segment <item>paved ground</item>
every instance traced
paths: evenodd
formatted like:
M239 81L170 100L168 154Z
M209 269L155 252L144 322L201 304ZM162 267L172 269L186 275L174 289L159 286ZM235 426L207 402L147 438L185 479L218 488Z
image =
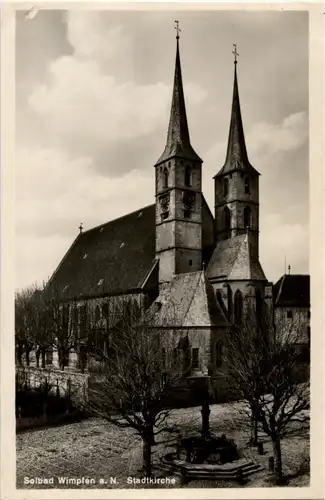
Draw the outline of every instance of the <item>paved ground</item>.
M99 419L91 419L76 423L55 427L26 431L17 435L17 488L123 488L146 487L143 485L128 484L127 477L138 477L142 458L141 442L130 430L120 429ZM234 420L233 404L212 405L210 419L212 431L218 435L223 433L235 439L242 456L246 457L260 463L265 467L265 471L251 477L246 487L255 487L270 486L270 479L267 472L268 460L272 453L271 443L263 436L265 455L259 456L255 449L247 447L248 435L243 425L245 422L242 416ZM309 482L309 474L305 471L309 453L308 435L283 440L283 456L284 472L293 476L288 485L292 486L307 486ZM200 408L174 410L169 420L169 424L176 424L181 428L184 435L200 430ZM194 481L186 487L238 487L237 483L210 481ZM85 478L96 481L95 484L72 485L59 484L60 478L80 479ZM54 484L26 484L26 478L53 479ZM159 462L159 455L166 452L165 444L155 447L154 462ZM178 477L175 484L168 487L180 487ZM156 470L156 475L162 477L166 476ZM100 485L100 480L107 482Z

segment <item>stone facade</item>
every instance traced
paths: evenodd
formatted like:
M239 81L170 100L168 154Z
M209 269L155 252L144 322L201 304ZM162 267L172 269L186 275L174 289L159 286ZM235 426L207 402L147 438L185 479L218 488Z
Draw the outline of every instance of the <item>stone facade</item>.
M159 283L168 281L176 274L186 272L197 271L201 269L202 241L202 207L201 184L201 163L172 158L166 163L156 165L156 256L159 261Z
M288 335L292 337L297 343L306 344L310 343L310 307L276 307L274 311L274 315L276 331L279 336L283 337Z
M220 398L227 393L218 374L222 365L222 345L232 323L242 321L254 311L258 314L263 310L273 322L273 300L272 285L266 278L259 260L259 174L249 162L244 135L239 99L236 62L235 67L230 129L225 163L214 178L215 198L215 216L212 215L202 192L202 161L192 147L188 129L179 52L179 43L177 38L176 58L172 101L166 145L161 156L155 164L155 204L80 234L51 280L63 289L79 291L77 304L78 310L87 305L92 331L106 329L102 309L106 301L122 315L124 301L136 303L144 314L148 327L162 331L166 348L178 349L179 342L186 336L190 351L191 377L211 377L213 387ZM308 311L292 307L293 320L287 316L289 309L276 309L274 318L277 328L287 328L297 321L302 324L303 331L309 332L309 324L304 324ZM89 280L93 280L92 287L87 295ZM76 282L74 288L66 279ZM100 286L104 287L102 295L98 291Z

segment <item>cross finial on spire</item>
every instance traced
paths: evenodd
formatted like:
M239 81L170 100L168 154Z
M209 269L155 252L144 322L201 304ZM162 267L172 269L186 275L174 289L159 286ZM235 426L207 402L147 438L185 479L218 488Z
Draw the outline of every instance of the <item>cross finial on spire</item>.
M78 228L80 232L81 234L83 230L83 224L81 221L79 228Z
M288 273L290 276L291 267L292 266L288 265Z
M233 44L234 50L232 52L234 55L234 63L237 64L237 56L239 56L239 53L237 51L237 44Z
M179 27L179 21L177 20L173 21L175 22L175 26L174 28L177 32L176 40L177 38L177 41L180 37L179 38L179 34L182 30Z

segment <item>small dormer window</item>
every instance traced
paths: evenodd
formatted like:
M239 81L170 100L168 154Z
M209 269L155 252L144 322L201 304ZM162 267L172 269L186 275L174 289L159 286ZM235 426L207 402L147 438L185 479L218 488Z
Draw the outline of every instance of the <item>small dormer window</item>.
M245 194L250 194L250 184L249 179L247 176L245 179Z
M185 186L191 186L192 184L192 176L191 169L189 165L188 164L185 168L184 182Z
M228 195L229 189L229 182L228 178L224 178L223 181L223 195L226 196Z

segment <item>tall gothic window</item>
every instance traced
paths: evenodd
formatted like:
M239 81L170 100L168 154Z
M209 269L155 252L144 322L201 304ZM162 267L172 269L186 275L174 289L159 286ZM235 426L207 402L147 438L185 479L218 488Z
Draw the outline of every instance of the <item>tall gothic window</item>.
M222 343L219 341L217 341L215 345L215 361L216 367L220 367L222 364Z
M167 188L168 186L168 171L166 167L165 167L163 172L163 176L164 188Z
M243 300L241 292L238 290L237 290L234 297L234 318L236 323L240 323L242 319L243 311Z
M95 309L95 320L96 322L100 320L101 318L101 310L98 304Z
M263 314L263 301L261 293L262 292L258 289L256 289L256 318L258 323L261 323Z
M245 207L244 212L244 227L246 228L250 228L251 226L251 211L250 207Z
M197 369L199 366L199 349L197 348L192 348L192 369Z
M228 195L229 189L229 182L228 178L224 178L223 181L223 193L224 197Z
M231 213L228 207L225 207L223 212L224 224L224 229L225 231L229 231L231 227ZM226 236L229 237L229 236L230 235Z
M249 179L247 176L245 179L245 192L246 194L250 194L250 184Z
M191 186L192 182L192 177L191 170L190 166L187 165L185 168L185 173L184 180L185 186Z

